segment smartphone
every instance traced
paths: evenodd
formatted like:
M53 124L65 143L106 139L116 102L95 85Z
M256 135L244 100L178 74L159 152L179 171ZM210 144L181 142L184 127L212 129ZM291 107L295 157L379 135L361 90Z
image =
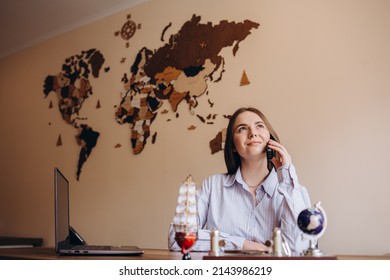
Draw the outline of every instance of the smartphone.
M268 147L267 148L266 152L267 156L267 160L270 160L268 161L272 160L273 157L275 157L275 151Z
M272 149L267 146L266 150L266 154L268 163L268 167L267 165L269 171L271 171L271 170L273 166L273 164L271 160L276 156L276 151ZM275 140L275 138L271 135L270 139Z
M266 151L268 161L272 160L272 158L276 156L276 154L275 150L272 149L267 146ZM275 138L271 135L270 139L275 140Z

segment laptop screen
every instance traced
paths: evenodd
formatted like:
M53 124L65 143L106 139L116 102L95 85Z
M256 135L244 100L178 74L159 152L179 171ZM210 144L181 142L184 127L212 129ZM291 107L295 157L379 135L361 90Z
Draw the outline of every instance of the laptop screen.
M54 176L55 180L54 185L55 189L54 194L55 192L55 247L57 253L60 247L64 247L62 246L70 243L69 236L69 182L56 167L54 170Z

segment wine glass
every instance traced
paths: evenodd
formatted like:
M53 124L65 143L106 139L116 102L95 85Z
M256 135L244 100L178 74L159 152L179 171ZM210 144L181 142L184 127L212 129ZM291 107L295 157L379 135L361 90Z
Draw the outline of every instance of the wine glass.
M175 232L175 239L177 243L180 247L183 255L183 260L190 260L191 258L189 253L196 242L198 238L197 208L196 205L196 188L195 184L190 174L186 179L181 185L179 189L179 196L173 223Z
M185 260L189 260L191 259L190 252L192 248L195 244L198 238L197 226L182 224L184 225L175 225L175 239L177 243L180 247L183 255L182 259Z

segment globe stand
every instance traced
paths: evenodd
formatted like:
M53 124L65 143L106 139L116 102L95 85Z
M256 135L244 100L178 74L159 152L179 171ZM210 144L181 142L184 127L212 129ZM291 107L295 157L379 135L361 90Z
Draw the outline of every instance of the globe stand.
M317 238L313 238L315 239L310 239L310 247L304 252L304 256L313 256L317 257L319 256L323 256L324 254L321 250L317 248L316 243Z
M299 228L303 231L303 237L309 239L310 241L310 245L308 249L302 254L305 256L312 256L317 257L322 256L325 254L318 248L317 244L318 239L325 233L327 226L327 216L325 210L320 206L321 202L320 201L315 204L315 208L310 208L302 211L300 215L303 214L307 213L307 211L314 213L317 212L317 213L322 219L322 226L321 230L317 231L311 231L307 230L307 224L305 227L302 223L298 216L298 224Z

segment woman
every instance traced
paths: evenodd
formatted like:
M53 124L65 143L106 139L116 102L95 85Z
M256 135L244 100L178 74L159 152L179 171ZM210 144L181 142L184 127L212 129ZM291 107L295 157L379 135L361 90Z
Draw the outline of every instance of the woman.
M197 199L199 229L199 238L193 249L195 251L208 251L210 247L210 230L215 229L220 230L220 236L225 242L225 249L233 249L271 251L265 244L267 240L272 240L273 231L276 226L281 229L283 239L289 246L293 254L299 254L309 246L308 241L302 239L302 235L297 225L297 217L302 210L311 207L310 199L306 188L300 185L290 156L284 146L279 143L279 138L267 119L257 108L240 108L231 117L228 125L224 153L227 173L213 175L204 180ZM179 249L172 239L172 233L170 233L169 249L174 250ZM267 148L275 152L275 156L269 161L267 157Z

